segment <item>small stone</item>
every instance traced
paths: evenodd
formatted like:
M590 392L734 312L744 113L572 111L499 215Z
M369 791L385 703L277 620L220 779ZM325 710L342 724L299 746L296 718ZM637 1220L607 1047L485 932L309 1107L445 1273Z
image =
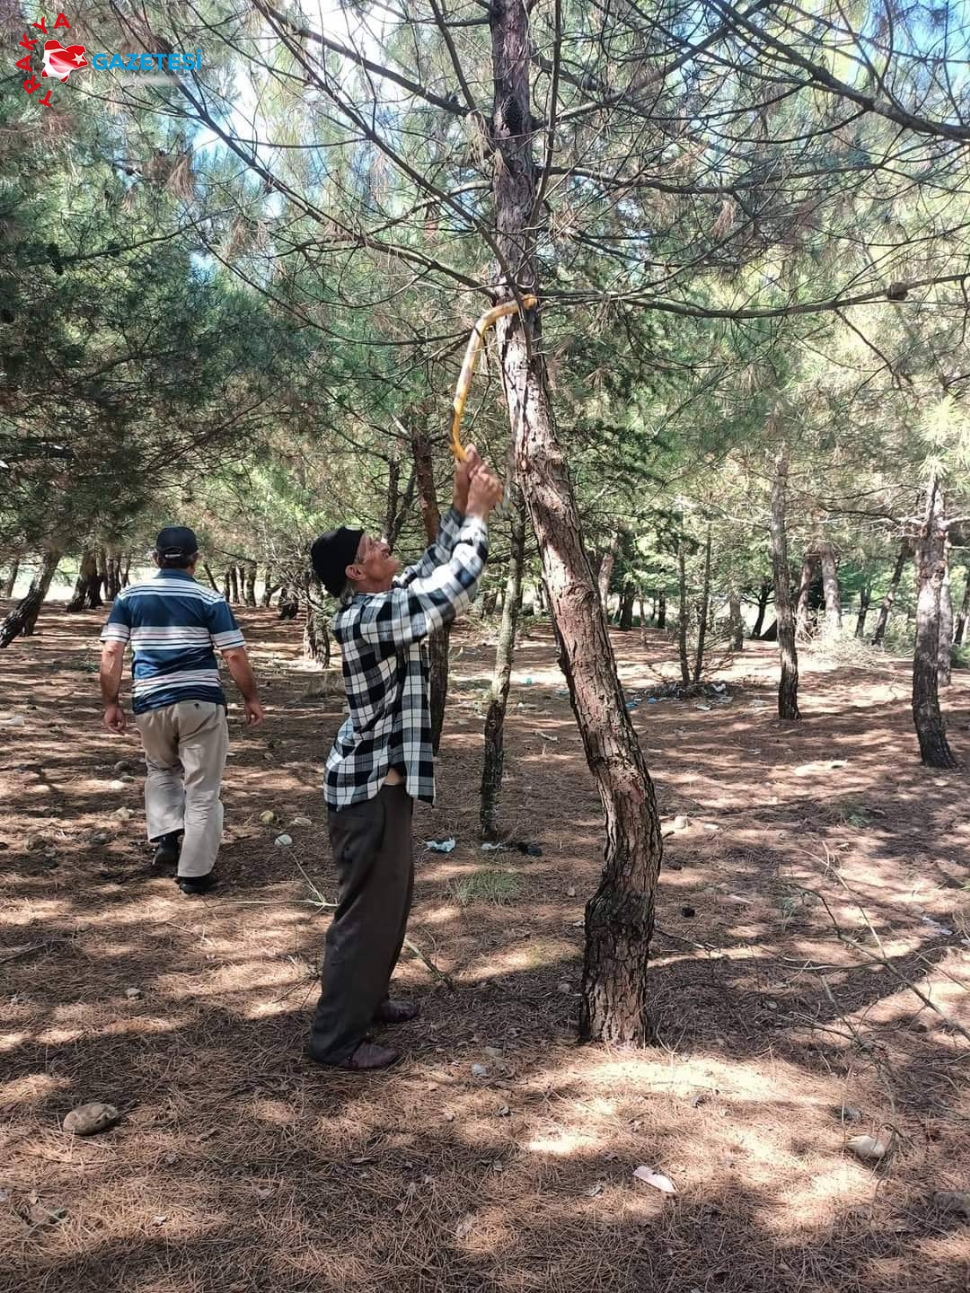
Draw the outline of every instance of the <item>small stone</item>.
M13 728L23 728L25 725L25 720L21 715L14 714L8 715L0 716L0 725Z
M95 845L99 845L107 843L110 837L106 832L95 832L90 838L90 842Z
M933 1205L944 1212L970 1217L970 1191L936 1191L933 1196Z
M290 835L285 833L275 837L274 844L279 847L286 847L292 845L293 841Z
M511 1117L511 1109L507 1104L501 1106L497 1112L498 1117Z
M312 827L313 823L312 819L306 816L298 816L293 818L291 825L301 827Z
M163 1214L164 1215L158 1215L153 1218L153 1225L158 1226L165 1224L168 1220L168 1216Z
M862 1111L856 1107L843 1105L838 1112L842 1120L846 1122L858 1122L862 1120Z
M71 1110L64 1119L63 1129L73 1135L86 1136L97 1134L113 1126L120 1118L120 1113L113 1105L101 1102L91 1102Z
M125 997L130 1000L137 1000L142 998L143 994L142 989L138 987L130 987L125 990Z
M567 896L574 898L577 896L577 888L574 886L569 886L566 891Z
M126 760L119 760L112 766L112 770L117 774L129 772L132 770L132 765Z
M275 822L276 816L272 810L265 810L259 814L259 821L263 824L271 824Z
M567 981L561 981L558 985L558 989L559 993L565 995L571 993L571 984Z
M690 824L690 819L684 815L679 815L675 817L672 825L674 831L683 831L689 828Z
M474 1079L483 1079L489 1077L489 1070L487 1066L479 1063L476 1063L471 1066L471 1073Z
M493 1059L499 1059L502 1057L502 1053L501 1049L493 1046L487 1046L484 1048L486 1054Z
M454 1122L456 1117L455 1113L451 1110L444 1110L443 1115L445 1121L450 1122Z
M863 1161L876 1162L882 1159L888 1153L888 1146L877 1138L870 1135L860 1135L851 1138L847 1143L847 1148Z
M132 809L127 807L119 807L110 815L115 819L123 822L127 822L132 818L134 814Z
M109 781L107 788L111 791L116 792L126 790L126 783L119 779Z

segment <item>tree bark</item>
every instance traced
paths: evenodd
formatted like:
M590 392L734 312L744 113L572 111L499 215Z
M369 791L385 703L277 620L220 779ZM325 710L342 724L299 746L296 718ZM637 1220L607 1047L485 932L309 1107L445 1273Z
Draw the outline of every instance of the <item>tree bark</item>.
M865 625L871 603L872 586L870 582L866 581L863 585L860 591L860 604L856 627L854 636L858 639L864 639Z
M231 600L231 593L230 568L227 566L223 576L222 597L228 602Z
M836 554L831 543L825 542L819 545L819 552L822 574L825 603L825 613L824 634L828 639L839 635L842 625L842 617L841 598L838 578Z
M879 646L883 644L890 615L904 568L912 552L910 537L904 537L900 546L890 583L882 602L876 629L873 639L873 645Z
M12 560L2 587L0 594L4 599L9 599L13 597L15 587L19 572L20 561L18 556L14 556Z
M69 612L80 612L86 608L97 609L102 605L100 594L100 582L96 550L88 549L83 552L78 575L73 593L65 608Z
M255 588L257 572L257 565L255 561L246 562L244 569L244 602L247 607L254 608L257 606Z
M678 616L678 653L682 682L686 687L690 682L690 667L688 649L688 615L685 544L682 538L678 545L678 581L679 593Z
M703 670L706 636L711 600L710 596L712 541L711 527L708 523L705 552L705 561L702 594L699 610L699 624L693 680L696 684L700 681Z
M732 587L729 598L729 630L731 638L732 650L737 651L743 650L744 640L744 627L742 613L742 602L740 591L736 587Z
M772 587L772 581L763 577L757 600L757 613L751 636L753 640L760 639L762 632L768 603Z
M933 768L952 768L958 765L947 741L945 724L939 703L938 686L941 606L941 593L946 569L946 538L944 499L939 478L934 474L928 487L923 523L916 544L917 583L918 591L916 640L914 658L912 708L923 763Z
M230 585L232 603L238 604L240 599L239 576L237 566L233 563L228 570Z
M618 627L621 631L630 631L633 627L636 598L636 589L632 587L625 587L621 599Z
M951 682L951 657L954 627L949 562L949 544L944 540L944 565L943 576L940 592L940 618L938 656L938 682L940 686L949 686Z
M614 1042L644 1043L653 1035L647 1004L647 965L662 844L653 788L621 690L603 608L583 542L576 502L555 423L541 341L541 319L536 318L531 343L518 315L500 321L499 341L518 477L525 493L542 562L559 648L559 656L589 764L599 789L606 819L604 868L598 889L586 907L586 937L579 1035ZM492 43L494 95L492 139L496 152L492 184L499 250L522 290L538 293L536 246L536 168L533 152L534 127L529 82L531 51L528 7L519 0L492 0L488 12ZM498 292L507 297L511 288L505 284Z
M314 578L312 589L309 585L305 591L305 617L303 637L303 658L328 667L331 660L331 640L328 625L328 616L322 604L323 588L319 581Z
M516 627L521 604L525 538L525 507L519 490L513 486L510 551L505 598L496 651L495 664L488 709L484 727L484 756L481 782L480 821L482 838L493 840L497 830L497 811L501 792L504 764L504 725L514 652Z
M794 720L801 718L798 707L798 666L794 619L792 611L790 587L791 578L787 552L786 509L789 461L789 449L784 443L776 452L774 480L771 497L770 543L773 574L777 629L781 667L778 698L779 718Z
M424 409L418 409L411 420L411 439L415 478L420 510L428 542L434 543L440 527L440 514L435 491L431 446L424 419ZM428 655L432 752L437 754L440 746L447 701L450 629L448 624L440 631L430 636L427 641Z
M29 636L33 634L39 613L52 581L62 554L59 549L47 549L44 554L42 564L34 578L27 593L0 624L0 648L6 648L18 635Z
M796 618L796 639L803 642L807 640L810 635L810 617L809 596L814 574L815 564L818 559L818 554L807 550L804 555L797 601Z
M213 590L214 591L218 592L219 590L210 567L207 563L203 562L202 565L203 570Z
M124 558L124 563L121 578L121 589L130 586L130 573L132 558L130 554L126 554Z
M664 591L660 591L658 599L658 606L656 618L656 626L658 630L666 630L666 620L667 610L666 595Z
M621 534L617 530L611 537L609 546L602 556L600 563L598 575L598 588L601 602L604 609L604 613L608 613L608 606L610 586Z
M954 636L954 646L962 645L967 621L970 610L970 568L967 569L965 581L964 592L960 611L957 618Z

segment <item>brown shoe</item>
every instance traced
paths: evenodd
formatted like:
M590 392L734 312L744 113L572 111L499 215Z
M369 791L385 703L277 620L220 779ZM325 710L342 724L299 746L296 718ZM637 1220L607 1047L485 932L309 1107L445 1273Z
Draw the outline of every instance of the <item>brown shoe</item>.
M361 1042L348 1058L336 1064L318 1058L309 1047L305 1048L305 1055L315 1062L324 1066L356 1072L378 1071L390 1067L400 1059L399 1053L391 1049L372 1042Z
M420 1011L419 1005L413 1002L394 1000L388 998L376 1010L373 1017L374 1023L387 1024L396 1024L408 1022L418 1018Z

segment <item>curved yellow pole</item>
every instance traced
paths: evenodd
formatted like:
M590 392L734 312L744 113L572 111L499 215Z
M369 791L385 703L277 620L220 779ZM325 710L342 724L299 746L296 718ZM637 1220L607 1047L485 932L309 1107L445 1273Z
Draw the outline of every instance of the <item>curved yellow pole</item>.
M451 449L457 461L465 461L465 452L460 440L460 425L471 384L479 358L486 333L498 319L518 312L519 306L514 299L493 307L483 314L476 323L470 336L456 390L453 406L453 418L451 430ZM522 295L523 308L530 309L536 305L536 298L531 295Z

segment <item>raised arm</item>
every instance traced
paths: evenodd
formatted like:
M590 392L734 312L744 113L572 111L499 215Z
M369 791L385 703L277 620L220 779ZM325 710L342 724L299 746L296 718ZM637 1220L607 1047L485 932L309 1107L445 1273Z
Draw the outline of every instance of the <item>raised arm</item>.
M435 568L448 561L451 557L468 509L469 490L472 475L480 468L482 461L474 445L466 447L466 460L455 464L452 507L442 519L436 539L426 550L418 562L405 568L395 579L394 587L407 588L416 580L427 578Z
M467 502L468 514L460 523L450 557L427 574L416 577L405 586L392 587L387 593L369 596L354 614L346 629L369 645L397 650L431 634L450 622L473 601L488 554L487 518L502 496L502 485L488 468L479 466L473 475ZM344 629L338 614L338 630Z

